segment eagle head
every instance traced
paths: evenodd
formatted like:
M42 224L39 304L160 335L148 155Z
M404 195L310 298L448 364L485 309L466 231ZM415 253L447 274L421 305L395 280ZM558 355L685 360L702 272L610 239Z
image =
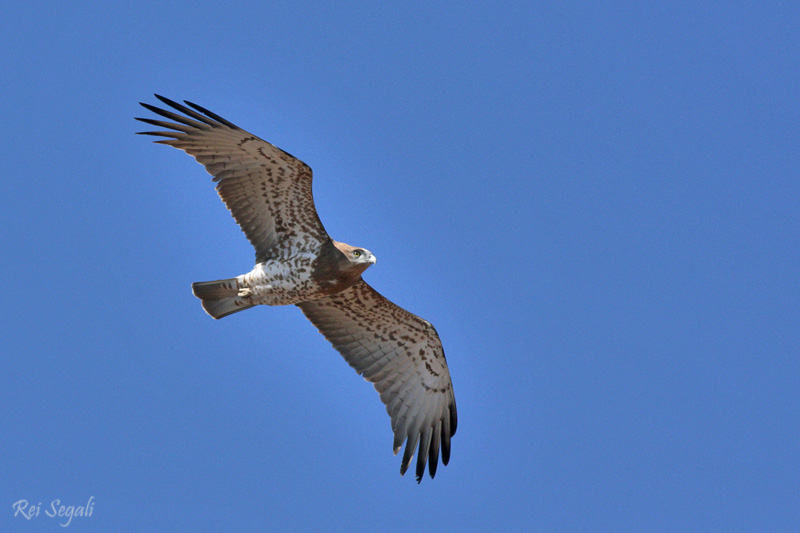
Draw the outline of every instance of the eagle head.
M334 244L339 251L344 255L351 265L357 265L362 266L364 270L377 262L377 258L368 250L336 241L334 241Z
M340 251L343 256L340 260L340 270L345 271L359 275L370 266L376 263L377 259L370 251L363 248L353 246L343 243L337 241L333 241L334 246Z
M359 280L362 273L370 266L376 262L376 258L372 253L365 249L351 246L331 239L319 257L314 261L312 276L329 294L334 294L351 286Z

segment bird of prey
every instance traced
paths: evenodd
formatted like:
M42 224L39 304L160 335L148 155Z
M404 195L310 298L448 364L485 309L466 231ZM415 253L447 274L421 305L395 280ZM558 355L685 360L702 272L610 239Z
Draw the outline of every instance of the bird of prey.
M259 305L297 305L320 332L358 373L374 385L391 419L395 455L405 443L400 472L404 474L417 450L416 479L420 483L427 463L431 479L436 474L440 448L443 464L448 465L451 439L457 428L457 414L450 375L439 336L432 324L387 300L362 279L361 274L377 260L370 251L333 240L326 232L316 211L312 195L312 170L302 161L196 104L184 100L186 106L156 94L157 98L175 111L141 103L143 107L166 119L136 118L143 122L166 130L139 133L163 138L154 142L172 146L194 157L213 176L218 194L256 250L256 265L249 273L222 280L193 283L192 288L207 313L216 319Z

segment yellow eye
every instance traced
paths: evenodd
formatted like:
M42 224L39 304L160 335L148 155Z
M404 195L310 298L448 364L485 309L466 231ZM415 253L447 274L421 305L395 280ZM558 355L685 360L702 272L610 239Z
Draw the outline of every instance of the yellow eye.
M354 250L353 253L354 257L358 258L359 257L363 254L362 253L360 250Z

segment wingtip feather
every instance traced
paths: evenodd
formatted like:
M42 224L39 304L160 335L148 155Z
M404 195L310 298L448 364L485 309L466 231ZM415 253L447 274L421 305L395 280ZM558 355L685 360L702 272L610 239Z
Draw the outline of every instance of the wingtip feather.
M419 447L417 455L416 472L416 477L419 482L424 475L427 464L432 431L429 426L424 432L419 441Z
M199 105L184 99L184 103L198 111L215 120L231 128L239 130L240 128L234 124L220 116Z

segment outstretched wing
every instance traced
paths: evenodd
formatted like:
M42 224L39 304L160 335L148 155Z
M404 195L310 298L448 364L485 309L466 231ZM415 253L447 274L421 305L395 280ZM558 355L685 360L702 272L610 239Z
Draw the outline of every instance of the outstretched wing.
M136 119L172 131L139 132L143 134L167 137L156 142L180 149L195 157L214 178L219 195L256 250L256 263L275 255L276 249L286 249L292 252L317 249L328 237L315 209L312 194L312 171L305 163L265 141L243 130L217 115L187 100L188 107L156 94L159 100L178 111L184 115L142 103L143 107L174 122L144 118Z
M350 288L331 296L298 304L306 316L345 358L350 365L367 380L373 383L390 416L394 435L394 454L406 443L401 466L401 475L405 473L418 446L416 478L420 482L428 461L430 477L434 477L437 467L440 444L443 464L448 464L450 453L450 438L456 433L457 419L456 408L449 371L438 335L431 324L401 308L382 296L361 279Z

